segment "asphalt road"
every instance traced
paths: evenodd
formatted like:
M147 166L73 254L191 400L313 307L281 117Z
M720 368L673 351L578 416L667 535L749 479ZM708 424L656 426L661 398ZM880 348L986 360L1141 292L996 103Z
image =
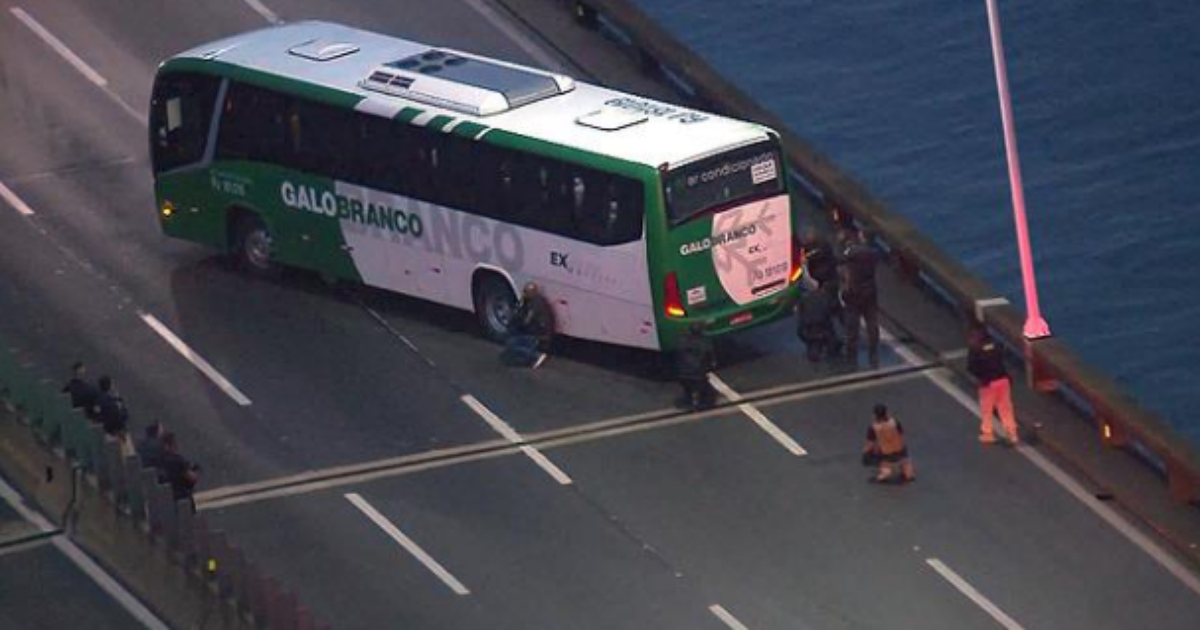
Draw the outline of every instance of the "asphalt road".
M285 0L184 3L103 0L0 4L0 180L32 214L6 199L0 208L0 338L55 379L76 357L115 377L133 412L135 426L162 419L205 470L200 503L207 514L320 616L341 628L994 628L1195 628L1200 625L1200 581L1110 508L1081 491L1036 449L983 449L974 442L974 421L957 384L915 348L889 347L879 373L807 365L786 323L756 331L723 346L720 378L736 397L783 387L801 388L702 415L673 413L675 391L654 355L572 342L536 372L501 369L496 348L476 335L469 315L374 291L324 285L310 274L292 273L272 282L241 276L211 251L161 237L154 215L143 122L154 66L171 53L226 34L264 26L268 17L330 19L527 63L570 66L492 4L477 0L376 3ZM873 402L888 401L908 428L921 480L909 487L868 486L857 456ZM240 402L205 376L146 322L159 321L209 362L246 398ZM0 573L23 570L2 557ZM18 561L50 562L31 553Z

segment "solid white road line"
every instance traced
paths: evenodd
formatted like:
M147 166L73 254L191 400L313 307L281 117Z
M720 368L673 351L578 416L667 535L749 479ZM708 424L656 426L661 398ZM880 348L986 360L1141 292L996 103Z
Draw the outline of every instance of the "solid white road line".
M464 2L532 57L543 69L555 72L564 72L562 64L507 20L502 17L491 7L480 0L464 0Z
M724 608L720 605L714 604L709 607L710 612L723 622L726 626L732 630L750 630L742 623Z
M12 555L22 554L45 546L51 545L52 541L52 537L45 537L22 543L14 544L0 549L0 558Z
M1066 490L1133 544L1139 548L1196 595L1200 596L1200 577L1154 541L1136 528L1110 506L1097 499L1062 469L1035 450L1022 445L1016 448L1017 452ZM949 379L947 368L925 372L924 376L968 411L974 419L979 412L978 402ZM916 356L884 330L882 336L907 363L914 364L918 361Z
M1070 493L1125 537L1149 555L1164 568L1198 596L1200 596L1200 578L1182 563L1157 545L1154 541L1131 525L1114 510L1087 491L1077 482L1035 450L1026 448L1019 451L1032 463L1056 481Z
M920 363L920 359L913 351L903 344L888 331L881 327L880 336L884 343L890 346L897 355L908 365L916 365Z
M462 583L411 539L402 532L382 514L357 493L348 493L343 496L349 501L388 535L419 561L453 591L462 597L471 593Z
M170 345L240 406L250 406L252 401L248 398L201 356L152 315L145 313L139 313L140 318Z
M267 21L273 25L279 25L285 23L280 17L259 0L244 0L245 4L247 5Z
M13 7L9 10L16 18L26 25L29 29L89 80L98 87L106 88L108 81L71 50L60 40L20 7Z
M1003 627L1009 630L1023 630L1022 626L1014 620L964 579L937 558L929 558L925 562L964 595L982 609Z
M471 394L465 394L460 399L498 433L511 443L518 445L523 453L552 477L561 485L572 485L572 479L535 448L526 444L522 444L523 440L519 433L497 416L481 402Z
M792 438L770 420L754 406L747 403L738 404L738 409L792 454L798 456L808 455L807 451ZM743 398L715 374L710 372L708 375L708 379L712 386L723 396L730 401L736 403Z
M48 30L20 7L11 7L10 12L79 72L92 83L98 87L125 111L142 124L147 122L146 116L129 105L116 93L108 87L108 81Z
M169 630L165 624L75 545L69 538L59 535L52 538L51 543L73 563L76 567L90 578L133 617L149 630ZM19 494L1 478L0 481L0 498L22 517L43 532L50 532L55 530L54 526L40 514L28 508Z
M77 567L91 578L94 582L146 628L152 630L170 630L168 626L99 566L70 540L62 536L54 537L53 543L56 548L70 559Z
M32 216L35 212L9 188L2 182L0 182L0 195L4 200L21 214L25 216Z
M39 513L26 506L23 499L17 491L13 488L2 478L0 478L0 498L22 517L23 519L37 527L41 533L45 533L57 530L50 522Z

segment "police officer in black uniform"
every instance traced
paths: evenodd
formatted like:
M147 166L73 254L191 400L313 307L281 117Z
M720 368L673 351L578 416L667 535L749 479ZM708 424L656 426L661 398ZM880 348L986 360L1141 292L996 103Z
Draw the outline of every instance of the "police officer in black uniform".
M846 338L847 359L856 362L861 319L866 328L869 360L872 367L879 367L878 350L879 341L878 304L876 278L876 270L879 260L878 252L866 239L862 232L853 230L848 233L841 259L842 285L841 290Z
M701 322L693 322L689 327L687 333L680 338L676 351L676 361L677 375L684 392L683 398L684 406L693 411L712 407L715 402L716 394L707 377L709 371L715 367L715 354L712 341L705 334L705 325Z

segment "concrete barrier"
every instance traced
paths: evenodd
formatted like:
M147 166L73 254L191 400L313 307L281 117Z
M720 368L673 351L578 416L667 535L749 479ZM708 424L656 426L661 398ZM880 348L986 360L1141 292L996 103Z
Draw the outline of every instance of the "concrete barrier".
M190 499L176 500L170 486L160 482L156 470L143 468L139 457L122 452L121 443L70 406L69 399L43 383L11 353L0 352L0 471L75 542L115 574L158 615L175 627L201 627L224 630L263 628L278 630L322 628L294 596L228 543L225 534L211 531L206 520L194 514Z
M728 81L628 0L555 0L570 9L580 26L613 30L643 67L659 73L678 89L681 96L708 110L769 125L780 133L787 158L801 180L802 188L824 206L848 213L886 249L902 277L929 287L964 321L975 318L978 304L992 300L998 293L916 229L908 220L891 211L807 142L789 130L786 123ZM1200 502L1200 450L1153 414L1141 407L1112 379L1086 365L1066 344L1054 337L1030 342L1023 337L1021 313L1005 303L982 310L982 321L1024 362L1026 378L1037 392L1057 391L1095 425L1098 437L1108 444L1132 451L1164 475L1172 496L1179 502Z

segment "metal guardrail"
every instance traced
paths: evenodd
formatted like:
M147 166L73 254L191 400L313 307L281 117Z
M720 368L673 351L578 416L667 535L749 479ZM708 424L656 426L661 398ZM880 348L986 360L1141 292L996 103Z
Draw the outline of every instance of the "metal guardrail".
M963 321L975 318L980 302L995 299L996 291L946 253L907 220L890 210L807 142L788 129L786 123L728 81L628 0L557 0L568 6L582 26L610 31L631 50L644 68L661 73L687 98L707 109L770 126L780 133L790 166L801 176L809 193L824 203L848 213L888 249L895 264L910 281L931 287ZM1064 342L1054 338L1031 341L1024 339L1021 314L1006 304L989 307L982 312L982 322L1022 356L1030 384L1040 392L1056 391L1094 423L1100 436L1108 446L1129 448L1165 476L1172 496L1180 502L1193 503L1200 501L1200 450L1156 416L1143 408L1109 377L1085 364Z
M297 602L295 595L283 589L278 581L264 575L222 532L212 529L204 517L195 515L190 500L176 500L170 485L159 482L158 471L143 466L139 456L123 454L120 443L70 405L69 398L40 380L12 354L0 349L0 403L15 413L0 412L28 426L41 445L82 471L88 486L122 518L129 519L146 537L146 544L163 543L181 572L203 585L218 602L239 617L245 626L278 630L328 630L328 626L316 622L310 612Z

